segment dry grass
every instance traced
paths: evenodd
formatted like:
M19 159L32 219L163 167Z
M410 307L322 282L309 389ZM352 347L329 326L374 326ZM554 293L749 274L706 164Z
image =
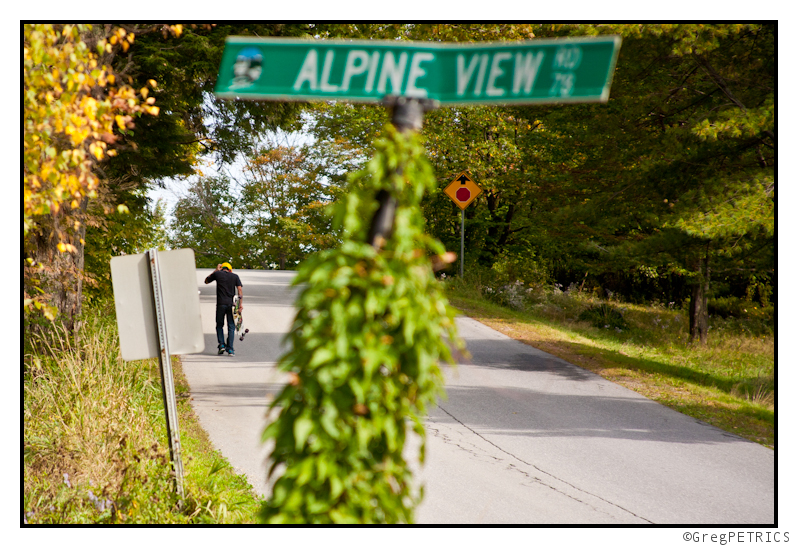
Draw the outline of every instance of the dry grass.
M25 505L31 522L57 522L71 514L78 521L129 521L142 511L135 495L137 483L145 480L162 486L167 495L159 498L168 506L174 502L169 495L170 474L167 451L161 442L165 437L165 426L161 427L151 416L160 406L160 383L156 362L152 360L125 364L119 356L117 339L111 325L97 318L83 330L84 338L79 346L63 332L51 331L48 338L36 338L37 350L25 356L25 393L23 415L25 423L24 452Z
M62 332L49 330L47 337L31 336L24 360L24 512L27 523L252 523L259 503L244 478L236 475L222 456L213 449L192 411L187 398L180 398L178 404L185 475L186 498L181 502L176 497L168 450L158 360L121 361L116 327L112 313L88 318L79 346ZM176 390L181 395L189 390L177 359L173 359Z

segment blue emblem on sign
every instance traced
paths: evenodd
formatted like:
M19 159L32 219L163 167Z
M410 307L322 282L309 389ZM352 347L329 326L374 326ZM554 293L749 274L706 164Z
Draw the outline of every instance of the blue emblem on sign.
M253 47L249 47L241 50L236 58L233 68L234 77L232 83L231 88L239 88L251 86L260 76L262 72L262 64L263 58L259 49Z

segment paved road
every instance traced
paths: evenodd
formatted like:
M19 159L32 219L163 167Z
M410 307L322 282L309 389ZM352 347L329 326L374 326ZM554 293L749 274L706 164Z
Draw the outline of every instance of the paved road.
M432 410L427 422L427 462L416 475L426 486L426 496L416 515L418 523L462 524L525 523L650 524L772 524L774 520L774 452L676 412L559 359L511 339L469 318L458 318L458 326L473 358L446 372L448 399ZM236 357L217 356L214 324L215 286L202 283L209 270L197 271L206 343L206 353L183 356L184 370L192 388L193 405L212 440L239 473L245 473L258 493L267 494L264 463L269 449L259 444L267 403L286 381L274 364L284 349L280 344L293 319L295 292L289 285L294 273L238 270L245 292L247 338L237 343ZM410 443L407 452L411 455L418 444Z

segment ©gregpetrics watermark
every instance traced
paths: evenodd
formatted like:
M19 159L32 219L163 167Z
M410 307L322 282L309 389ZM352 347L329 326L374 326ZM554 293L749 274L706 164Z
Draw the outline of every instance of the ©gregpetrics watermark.
M731 544L735 545L744 544L779 543L789 543L790 539L790 533L786 531L746 531L710 532L688 531L683 533L682 537L685 542L700 543L709 543L722 545Z

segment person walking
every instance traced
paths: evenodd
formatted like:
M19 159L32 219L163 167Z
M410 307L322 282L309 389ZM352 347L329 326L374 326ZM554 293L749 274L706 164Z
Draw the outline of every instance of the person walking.
M216 328L218 344L218 354L222 354L226 351L231 356L235 356L234 343L236 332L235 322L233 316L233 299L237 289L239 304L239 313L243 312L243 288L239 276L233 273L231 264L226 262L217 265L216 269L205 280L205 285L215 281L217 298L216 309ZM224 325L225 317L227 320L228 336L226 345L224 337Z

